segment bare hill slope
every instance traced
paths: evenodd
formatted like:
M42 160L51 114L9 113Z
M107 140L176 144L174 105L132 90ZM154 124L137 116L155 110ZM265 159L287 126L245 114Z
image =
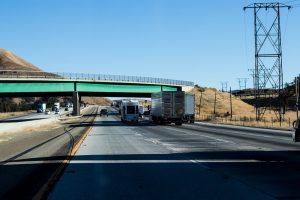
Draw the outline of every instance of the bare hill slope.
M221 116L223 116L227 114L227 112L230 113L230 94L226 92L221 92L213 88L193 88L192 90L187 93L195 94L195 99L196 113L198 117L199 115L199 108L201 92L202 92L201 108L200 109L201 115L210 115L214 113L214 103L215 105L215 109L216 115ZM232 95L232 105L233 115L246 116L255 116L255 110L253 106L246 103L239 98ZM216 102L215 99L215 94L216 96Z
M17 56L13 53L3 48L0 48L0 70L16 70L35 71L42 71L42 70L32 64Z

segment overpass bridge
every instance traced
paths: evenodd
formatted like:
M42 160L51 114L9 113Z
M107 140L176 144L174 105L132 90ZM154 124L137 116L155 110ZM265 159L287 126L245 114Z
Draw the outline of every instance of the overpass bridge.
M74 104L73 115L80 115L79 102L81 96L117 97L150 97L152 93L163 91L180 91L185 89L183 88L192 88L195 84L192 82L159 78L132 76L111 75L95 74L69 73L58 73L35 71L22 71L0 70L0 93L1 97L45 96L73 96L73 106Z

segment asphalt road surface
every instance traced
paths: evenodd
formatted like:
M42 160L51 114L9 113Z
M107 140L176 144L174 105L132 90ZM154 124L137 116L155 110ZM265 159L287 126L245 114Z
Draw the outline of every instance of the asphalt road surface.
M291 131L279 131L204 124L187 125L179 126L172 125L160 126L144 121L138 124L125 124L120 122L120 118L116 115L97 117L92 129L49 196L49 199L300 199L300 145L292 143Z
M44 128L40 130L25 130L17 133L1 134L0 135L0 199L32 199L40 190L44 184L48 182L49 179L56 170L68 156L74 145L78 142L82 135L87 129L87 125L91 123L97 113L98 107L89 107L84 110L85 115L81 118L70 120L60 123L50 124L49 128ZM10 119L9 121L17 126L17 121L13 122L10 120L22 120L22 123L39 117L53 117L54 115L47 115L43 114L37 114ZM33 120L32 123L39 123L39 120ZM86 126L78 126L83 124Z
M67 112L72 112L73 110L73 108L69 108L69 111L65 111L65 108L62 107L59 109L60 113L56 115L54 111L50 111L50 114L40 113L31 113L26 115L14 117L11 117L3 119L0 120L0 123L10 123L19 122L28 121L33 120L31 121L37 120L50 118L57 117L59 115L61 115Z

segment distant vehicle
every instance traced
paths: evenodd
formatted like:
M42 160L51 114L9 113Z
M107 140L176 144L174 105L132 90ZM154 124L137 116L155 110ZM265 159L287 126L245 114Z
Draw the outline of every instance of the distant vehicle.
M37 106L37 111L38 113L42 113L45 112L46 108L46 103L39 103Z
M108 110L106 109L101 109L100 112L100 116L104 115L108 116Z
M56 108L55 110L55 114L59 114L60 112L60 110Z
M65 111L69 111L69 107L67 107L66 106Z
M165 123L170 124L174 122L176 126L177 125L182 125L184 116L184 111L185 107L184 105L185 93L181 91L162 91L164 92L152 93L151 98L152 103L151 110L152 119L154 123L163 124Z
M60 104L61 103L58 102L54 103L54 106L52 106L58 109L60 109Z
M139 106L137 101L123 100L121 103L120 107L121 113L121 122L133 122L138 123L139 121Z
M65 107L70 107L70 103L65 103Z
M295 121L293 123L294 131L292 135L293 141L294 142L299 142L300 140L300 117Z
M185 94L185 101L184 103L185 107L184 111L184 116L183 121L185 122L194 123L195 117L195 96L190 94Z
M50 114L51 113L50 110L46 110L45 113L46 114Z

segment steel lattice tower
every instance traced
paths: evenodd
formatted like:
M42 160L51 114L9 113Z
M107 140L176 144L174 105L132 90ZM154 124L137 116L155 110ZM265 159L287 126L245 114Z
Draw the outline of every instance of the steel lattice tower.
M261 120L268 106L269 107L276 107L276 114L281 123L282 117L282 111L281 113L282 104L281 95L283 87L282 57L281 37L280 20L280 8L285 7L289 9L292 7L287 5L279 3L255 3L248 6L244 7L244 10L249 9L254 9L254 25L255 47L255 67L253 76L254 76L253 82L254 88L254 92L256 101L255 105L256 109L256 120ZM261 20L266 12L268 12L267 15L271 17L268 22ZM262 99L266 99L269 94L270 103L268 105L262 103ZM273 101L271 104L271 95L280 100L275 103Z

